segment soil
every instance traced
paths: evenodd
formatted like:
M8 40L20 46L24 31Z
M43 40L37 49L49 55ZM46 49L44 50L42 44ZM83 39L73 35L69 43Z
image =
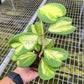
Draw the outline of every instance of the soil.
M38 66L41 59L39 56L39 52L33 51L36 55L37 53L37 57L35 61L30 67L33 68L38 69Z

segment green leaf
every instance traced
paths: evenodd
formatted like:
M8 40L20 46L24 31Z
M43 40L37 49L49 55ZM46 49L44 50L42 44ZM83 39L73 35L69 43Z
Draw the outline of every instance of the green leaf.
M54 25L48 28L50 28L48 31L52 33L61 35L65 35L73 33L76 29L76 27L69 25L71 26L66 26L59 28L54 29L55 27L54 26ZM52 28L52 29L51 30L51 28ZM54 28L53 28L53 27L54 27Z
M31 32L37 34L37 32L34 25L32 24L30 24L27 29L27 32Z
M59 19L58 20L56 23L50 25L48 29L49 32L56 34L65 35L70 34L75 31L76 27L72 26L71 27L72 19L68 17L63 17Z
M35 47L35 49L38 53L41 49L41 45L37 44Z
M48 80L54 77L55 74L54 71L51 70L51 68L46 62L44 58L42 58L39 64L38 70L40 78L44 80Z
M24 47L19 46L19 47L16 48L14 52L15 55L18 56L29 51L29 50Z
M13 61L17 61L17 58L21 55L28 52L29 50L26 49L22 46L18 46L15 50L13 54L12 53L11 58Z
M27 30L27 32L31 32L31 27L32 29L33 24L29 24L31 25L28 25Z
M45 46L44 44L45 48L50 48L54 45L55 41L54 37L53 39L50 39L46 38L45 41Z
M33 65L33 63L36 59L37 56L35 56L37 55L31 52L26 52L28 53L25 53L21 55L18 57L17 66L22 68L29 67L32 63Z
M43 6L39 9L38 10L38 16L43 22L48 23L55 23L58 17L62 17L62 16L66 15L66 11L65 7L61 4L57 3L49 3Z
M60 52L63 54L63 58L60 59L62 60L67 60L68 56L68 55L67 51L61 48L49 48L52 50Z
M41 23L40 21L39 21L35 23L35 28L37 32L38 35L42 35ZM45 25L43 23L43 28L45 34L46 28L45 30Z
M29 51L22 46L18 46L15 50L13 54L12 53L11 58L13 61L17 61L17 58L24 53L28 52Z
M27 32L31 32L37 34L38 35L42 35L41 22L39 21L35 23L35 26L34 24L30 24L27 29ZM44 33L46 31L45 26L43 23L43 27Z
M36 34L39 35L38 42L38 44L42 45L42 33L41 26L41 22L39 21L34 24L36 25L31 24L28 26L27 31L27 32L31 32ZM43 23L43 27L44 33L46 32L45 25ZM44 36L45 36L45 35L44 34Z
M40 45L42 45L42 35L40 36L39 34L38 43Z
M17 56L13 53L11 56L11 60L16 61L17 61Z
M59 67L51 67L52 72L53 71L55 71L59 70ZM50 65L49 64L49 66L50 66Z
M62 26L71 25L72 23L72 19L69 17L63 17L59 18L56 22L58 24L56 25L57 27ZM61 26L60 24L61 22Z
M55 67L59 67L60 66L62 62L60 61L65 60L66 60L68 56L67 52L63 49L59 48L48 48L50 49L45 49L44 52L44 57L46 61L50 66Z
M62 64L61 59L62 57L63 59L63 54L61 52L50 50L52 49L45 49L44 52L44 57L46 61L50 66L54 67L58 67Z
M39 34L38 43L38 44L42 45L42 35L41 22L39 21L35 23L35 27L37 34L38 36ZM44 33L46 32L45 25L43 23L43 27Z
M10 47L12 47L12 48L17 48L17 52L18 52L23 49L23 48L29 51L31 51L32 49L34 49L35 45L37 44L37 41L38 41L38 36L36 34L30 33L30 32L22 33L16 35L10 40L9 45ZM18 48L17 48L18 47Z

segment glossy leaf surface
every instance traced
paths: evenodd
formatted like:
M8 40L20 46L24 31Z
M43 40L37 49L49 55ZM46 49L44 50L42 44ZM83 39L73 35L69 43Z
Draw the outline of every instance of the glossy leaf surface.
M66 11L65 7L61 4L55 3L49 3L43 6L39 9L38 10L38 16L43 22L48 23L55 23L58 17L62 17L62 16L66 15Z
M46 38L45 41L45 46L44 44L45 48L50 48L54 45L55 41L54 37L53 39Z
M11 56L11 60L16 61L17 61L17 56L13 53Z
M58 20L56 23L50 25L48 29L49 32L56 34L65 35L73 33L75 31L76 27L72 26L71 27L72 20L68 17L63 17L59 19Z
M44 58L42 58L40 62L38 70L40 78L44 80L48 80L52 78L53 78L53 77L55 74L53 70L50 69L53 68L49 66L46 62Z
M41 45L37 44L35 47L35 49L38 53L41 49Z
M26 53L25 53L19 56L18 58L17 65L18 67L22 67L23 68L28 67L35 61L37 56L35 56L37 55L32 52L28 52Z
M64 60L66 60L68 56L67 52L63 49L59 48L52 48L48 49L45 49L44 53L44 57L46 61L50 66L55 67L59 67L61 65L61 61Z
M16 35L10 40L9 45L9 46L13 48L17 48L17 52L18 52L22 49L24 48L25 49L29 51L31 51L33 48L34 50L34 48L37 43L38 39L38 35L28 32L24 33L21 33Z
M35 26L34 24L30 24L27 29L27 32L31 32L37 34L39 38L38 39L38 44L42 45L42 35L41 22L39 21L35 23ZM43 23L43 27L44 33L46 32L45 25ZM44 36L45 36L45 35L44 34Z

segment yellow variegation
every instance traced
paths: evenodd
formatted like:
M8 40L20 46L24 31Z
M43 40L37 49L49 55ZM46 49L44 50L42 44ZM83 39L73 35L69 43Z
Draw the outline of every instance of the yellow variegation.
M72 23L72 19L68 17L65 17L66 13L66 9L65 8L62 4L56 3L49 3L43 6L39 9L38 10L38 17L40 18L41 22L40 21L39 21L34 24L30 24L27 29L27 32L18 34L16 35L10 40L9 45L10 47L15 48L15 50L13 54L12 53L11 58L13 61L17 61L17 66L23 68L30 67L28 66L32 65L35 60L37 61L36 58L37 57L36 54L40 56L39 57L41 58L40 64L39 62L38 70L40 78L44 80L48 80L54 77L55 75L54 71L58 70L62 63L62 60L66 60L68 58L68 54L64 49L60 48L52 48L54 44L55 41L53 37L53 39L45 38L46 34L49 31L50 32L56 34L65 35L70 34L75 31L76 27L75 27L71 25ZM45 31L47 30L45 28L46 24L44 25L42 22L42 21L46 23L48 23L50 24L48 30L48 31ZM30 52L30 51L34 51L35 52ZM44 39L43 38L44 36ZM44 44L43 42L44 41ZM40 53L37 53L38 52Z
M46 61L50 66L55 67L59 67L62 63L63 62L59 59L63 58L63 54L60 52L47 49L44 51L44 57Z
M47 64L44 58L42 58L39 65L38 70L40 78L44 80L48 80L52 78L53 78L53 77L55 74L53 70L52 71L52 67Z
M45 43L44 41L45 45L44 43L45 48L50 48L54 45L55 41L54 37L53 39L45 38Z
M45 49L44 52L44 57L46 61L50 66L55 67L59 67L61 65L61 61L64 60L66 60L68 56L68 54L64 49L58 48L48 48L50 49Z
M70 34L75 31L76 27L75 27L71 25L72 21L72 19L68 17L63 17L59 19L58 19L56 23L50 25L48 29L49 32L56 34L65 35Z
M55 23L58 17L62 17L62 16L66 15L66 11L65 7L61 4L55 3L49 3L43 6L39 9L38 10L38 16L43 22L50 23Z
M9 45L10 47L15 48L16 48L17 53L18 52L23 48L28 49L26 50L31 51L33 48L34 50L34 48L37 43L38 39L38 35L28 32L24 33L21 33L16 35L10 40ZM18 48L17 49L17 47L18 47Z
M27 32L31 32L37 34L39 36L38 40L38 44L42 45L42 35L41 22L39 21L35 23L35 26L34 24L30 24L27 29ZM46 32L45 25L43 23L43 27L44 33Z
M35 47L35 49L38 53L41 49L41 45L37 44Z
M17 61L17 56L13 53L11 56L11 60L16 61Z
M36 59L36 54L35 54L32 52L27 52L23 54L18 57L17 62L17 66L19 67L26 68L24 67L29 67Z

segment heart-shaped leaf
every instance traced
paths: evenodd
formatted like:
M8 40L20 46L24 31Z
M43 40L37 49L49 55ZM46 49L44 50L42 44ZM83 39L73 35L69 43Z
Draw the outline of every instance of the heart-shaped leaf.
M27 32L31 32L37 34L38 35L42 35L41 22L39 21L35 23L35 26L34 24L30 24L27 29ZM43 23L43 27L44 33L46 31L45 26Z
M66 60L68 56L67 52L63 49L59 48L52 48L44 50L44 57L46 61L50 66L55 67L59 67L61 65L61 61L64 60Z
M53 39L50 39L46 38L45 41L45 46L44 44L45 48L50 48L54 45L55 41L54 37Z
M39 21L35 23L35 28L37 32L38 35L42 35L41 23L40 21ZM45 34L46 28L45 30L45 25L43 23L43 28Z
M40 78L44 80L48 80L54 77L55 74L53 70L51 70L51 68L46 62L44 58L42 58L39 65L38 70Z
M38 44L42 45L42 32L41 25L41 21L40 23L39 21L35 23L35 28L37 32L37 35L39 35L38 42ZM46 32L45 25L43 23L43 27L44 33Z
M27 31L27 32L31 32L36 34L39 35L38 42L38 44L42 45L42 35L41 22L39 21L34 24L36 25L31 24L28 26ZM43 23L43 27L44 33L46 32L45 25ZM44 34L44 36L45 36L45 35Z
M33 48L34 50L34 48L37 43L38 39L38 35L28 32L24 33L22 33L15 35L11 40L10 39L9 46L13 48L17 48L18 47L17 51L18 51L24 48L29 51L31 51Z
M62 26L71 25L72 23L72 19L69 17L62 17L60 18L56 21L57 25L56 24L57 27Z
M28 67L35 61L37 56L35 56L37 55L31 52L26 52L28 53L25 53L21 55L18 57L17 66L23 68Z
M62 57L63 59L63 54L57 51L53 51L53 50L46 49L44 52L44 57L46 61L50 66L54 67L58 67L62 64L61 59Z
M60 59L62 60L67 60L68 56L68 55L67 51L61 48L49 48L52 50L60 52L63 54L63 58Z
M35 49L38 53L41 49L41 45L37 44L35 47Z
M66 11L65 7L61 4L55 3L49 3L43 6L39 9L38 10L38 16L43 22L48 23L55 23L58 17L62 17L62 16L66 15Z
M72 22L71 18L67 17L63 17L59 19L58 19L56 23L50 25L48 29L49 32L57 34L64 35L70 34L75 31L76 27L70 25Z
M13 61L17 61L17 58L24 53L28 52L29 51L22 46L18 46L15 50L13 54L12 53L11 58Z

